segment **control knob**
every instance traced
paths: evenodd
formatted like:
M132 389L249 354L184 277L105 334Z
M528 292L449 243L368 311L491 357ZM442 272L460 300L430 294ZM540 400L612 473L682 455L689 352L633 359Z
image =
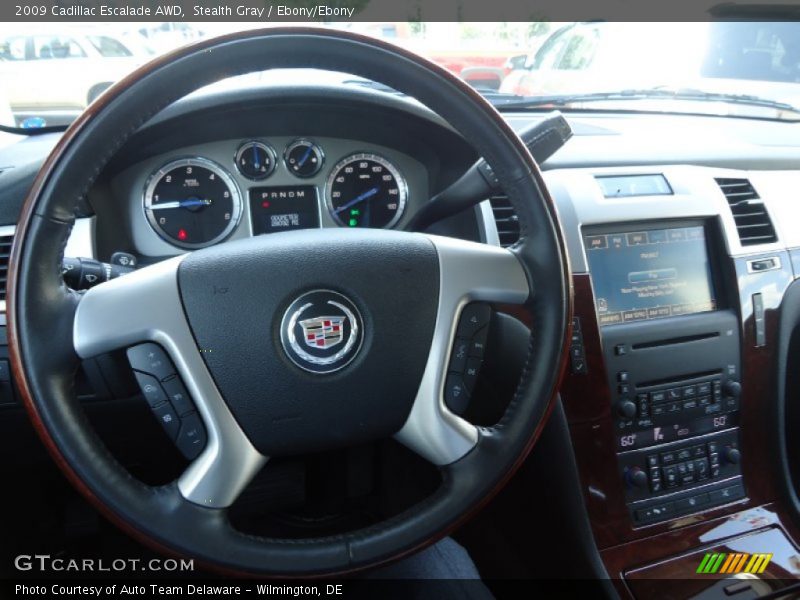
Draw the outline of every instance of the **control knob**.
M725 460L729 463L734 464L739 464L741 456L741 452L737 448L728 446L723 451L723 456Z
M724 383L722 387L723 392L727 397L734 398L738 398L741 393L741 384L737 381L733 380L729 380Z
M626 471L625 478L630 485L639 488L645 488L648 484L648 477L646 472L638 466L634 466Z
M635 403L629 399L625 399L618 403L617 408L619 415L627 419L631 419L635 417L637 413L637 407Z

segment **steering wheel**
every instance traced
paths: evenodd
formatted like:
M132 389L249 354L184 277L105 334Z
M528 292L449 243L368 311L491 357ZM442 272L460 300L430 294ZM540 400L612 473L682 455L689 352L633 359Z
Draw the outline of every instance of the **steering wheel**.
M32 422L65 475L107 516L131 534L164 552L194 557L198 562L227 572L290 575L341 574L383 563L420 549L449 532L490 498L522 462L537 438L552 407L566 359L571 325L571 287L565 248L556 215L536 165L525 146L491 105L459 79L432 63L392 45L359 35L306 28L278 28L231 35L198 43L151 62L112 87L69 128L44 165L25 203L12 254L8 303L9 341L13 372ZM78 203L106 163L130 136L160 110L188 93L222 78L268 69L305 67L347 72L383 83L421 101L455 128L491 165L520 219L521 241L509 249L416 233L344 229L287 232L225 243L158 263L79 294L66 287L59 269ZM443 482L431 496L391 519L353 532L314 539L278 539L245 535L230 526L227 509L269 459L392 437L440 468ZM112 457L90 426L76 397L73 379L81 359L133 346L150 341L163 349L187 388L208 442L174 483L153 488L137 480ZM459 317L469 302L524 305L532 316L532 331L521 381L505 415L496 426L480 429L449 409L443 398L444 380ZM305 334L321 341L321 352L300 343Z

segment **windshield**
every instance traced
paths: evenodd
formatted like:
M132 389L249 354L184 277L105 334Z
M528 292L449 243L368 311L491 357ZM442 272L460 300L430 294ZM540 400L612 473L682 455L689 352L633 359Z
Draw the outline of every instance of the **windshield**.
M451 23L395 22L391 23L337 23L324 26L346 29L385 39L423 55L464 79L502 110L536 110L556 106L562 110L637 111L727 115L741 117L800 120L800 22L620 23L598 22L574 23ZM75 24L17 24L0 32L0 124L31 129L66 125L113 83L138 66L181 45L239 29L255 27L258 23L162 23ZM341 85L369 85L355 77L337 76ZM243 86L252 79L239 80Z

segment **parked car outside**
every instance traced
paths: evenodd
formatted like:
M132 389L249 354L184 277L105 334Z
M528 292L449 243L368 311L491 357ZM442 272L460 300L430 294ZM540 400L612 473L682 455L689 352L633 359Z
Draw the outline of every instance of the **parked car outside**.
M39 28L24 32L7 30L0 33L0 79L15 82L7 91L9 102L14 113L42 110L82 110L113 83L149 59L152 55L140 35L132 33L124 34L106 29L92 28L76 29L62 26L54 29Z

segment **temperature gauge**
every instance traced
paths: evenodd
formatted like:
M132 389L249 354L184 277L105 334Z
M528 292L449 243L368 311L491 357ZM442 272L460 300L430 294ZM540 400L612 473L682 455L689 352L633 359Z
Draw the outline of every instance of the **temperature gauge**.
M235 160L237 167L241 174L250 179L257 180L265 179L274 171L276 164L276 156L275 152L269 145L256 141L251 141L243 144L239 147L235 156Z
M324 155L320 147L312 142L307 140L300 139L295 141L288 146L284 154L284 159L287 169L298 177L306 178L311 177L318 173L322 166L324 161Z

